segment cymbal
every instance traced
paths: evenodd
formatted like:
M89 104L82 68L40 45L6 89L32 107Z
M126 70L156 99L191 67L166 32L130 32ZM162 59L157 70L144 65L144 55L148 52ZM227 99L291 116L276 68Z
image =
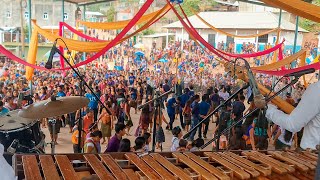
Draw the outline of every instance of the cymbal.
M88 105L89 101L88 99L84 97L75 96L72 96L68 97L58 97L60 98L51 97L51 99L46 100L35 103L28 106L20 110L18 113L19 116L25 118L37 119L53 117L59 116L73 112L84 107Z

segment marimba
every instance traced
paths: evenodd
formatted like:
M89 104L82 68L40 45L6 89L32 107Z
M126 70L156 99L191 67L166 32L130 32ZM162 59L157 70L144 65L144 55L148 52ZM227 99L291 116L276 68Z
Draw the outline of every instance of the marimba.
M170 180L188 180L195 179L218 180L240 179L277 180L310 180L314 178L317 159L317 154L306 151L299 152L287 151L268 151L264 152L250 151L237 151L233 152L184 152L139 154L133 153L88 154L70 154L48 155L30 155L18 154L14 156L14 165L16 174L18 179L35 180L40 180L44 179L51 180L58 180L63 179L67 180L94 179L113 180L111 179L124 180L139 180L144 179L157 180L161 179Z

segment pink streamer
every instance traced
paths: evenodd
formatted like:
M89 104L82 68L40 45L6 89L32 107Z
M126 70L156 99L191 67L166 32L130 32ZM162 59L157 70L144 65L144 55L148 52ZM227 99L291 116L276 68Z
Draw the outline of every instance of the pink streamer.
M72 33L76 34L81 37L87 40L89 40L95 42L106 42L106 41L92 37L85 34L75 29L66 23L64 22L60 22L62 26L64 26L69 29Z
M284 76L284 75L300 71L308 69L313 68L316 70L319 70L320 68L320 62L319 62L312 64L301 67L296 68L287 70L273 71L257 70L252 70L258 73L267 74L277 76Z

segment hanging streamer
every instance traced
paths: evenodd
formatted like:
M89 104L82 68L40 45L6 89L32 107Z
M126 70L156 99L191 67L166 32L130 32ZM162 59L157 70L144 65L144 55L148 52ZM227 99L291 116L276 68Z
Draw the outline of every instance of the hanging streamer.
M120 29L124 28L131 20L123 20L125 21L109 22L102 22L104 23L96 22L92 22L80 21L80 23L90 28L95 29L113 30ZM137 21L136 25L144 23L148 21L157 15L160 11L164 11L170 9L168 5L166 5L161 9L157 11L151 13L143 16Z
M135 24L139 19L147 10L150 7L154 0L147 0L136 15L135 16L130 22L118 35L114 40L113 40L105 47L100 51L95 54L91 57L86 60L79 63L72 67L79 67L83 65L87 64L93 61L101 56L112 47L118 43L125 35ZM37 69L43 69L43 67L37 66L26 62L21 64L25 64L26 66L35 67L40 67ZM69 68L51 69L54 70L68 70L72 68L67 67ZM151 24L145 24L146 27L150 25ZM3 46L0 50L4 50Z
M89 36L75 29L66 23L64 22L60 22L62 26L66 27L68 29L73 33L80 37L90 41L97 42L105 42L107 41L103 40Z
M38 34L36 30L33 30L33 31L30 42L29 43L29 47L27 61L30 64L35 65L36 63L38 44ZM34 68L30 67L26 67L26 79L30 81L31 80L32 80L33 75L34 71Z
M320 8L319 6L308 3L301 0L260 0L266 4L282 9L299 16L312 20L316 22L320 22L320 16L319 11L320 13Z
M249 35L237 35L231 34L222 30L219 29L210 24L205 20L197 13L191 8L190 9L194 15L195 15L205 24L213 30L222 34L224 34L231 37L244 38L253 38L261 36L267 34L274 32L279 30L279 28L277 28L267 31L257 34Z
M284 42L284 40L281 44L277 44L277 45L271 48L264 51L254 53L250 54L235 54L227 53L223 51L217 49L213 47L211 46L213 45L208 44L211 48L216 49L214 50L220 53L218 54L222 54L225 55L229 57L231 57L238 58L236 57L248 58L260 56L268 54L280 48ZM201 39L203 39L198 33L191 23L189 19L180 5L179 6L183 14L185 19L186 19L190 26L186 25L184 21L179 14L177 16L181 17L179 18L179 19L182 24L183 24L184 28L189 29L189 31L193 32L198 35L199 35ZM197 39L199 40L198 37ZM207 45L206 47L208 48ZM194 35L193 33L192 35ZM181 21L180 19L181 18Z

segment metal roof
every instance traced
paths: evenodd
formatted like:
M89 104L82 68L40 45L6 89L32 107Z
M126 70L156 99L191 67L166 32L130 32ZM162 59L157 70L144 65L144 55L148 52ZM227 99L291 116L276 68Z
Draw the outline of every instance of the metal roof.
M64 1L80 5L88 5L101 3L115 1L117 0L66 0Z
M217 28L222 29L273 29L278 27L278 21L279 17L271 12L200 12L199 15L206 21L210 24ZM198 29L209 29L209 27L203 23L200 19L194 15L188 18L194 27ZM294 31L296 25L282 18L281 29L285 30ZM162 27L164 28L181 28L183 27L179 20L175 22ZM302 28L298 28L300 32L309 32ZM187 24L186 20L185 21Z

